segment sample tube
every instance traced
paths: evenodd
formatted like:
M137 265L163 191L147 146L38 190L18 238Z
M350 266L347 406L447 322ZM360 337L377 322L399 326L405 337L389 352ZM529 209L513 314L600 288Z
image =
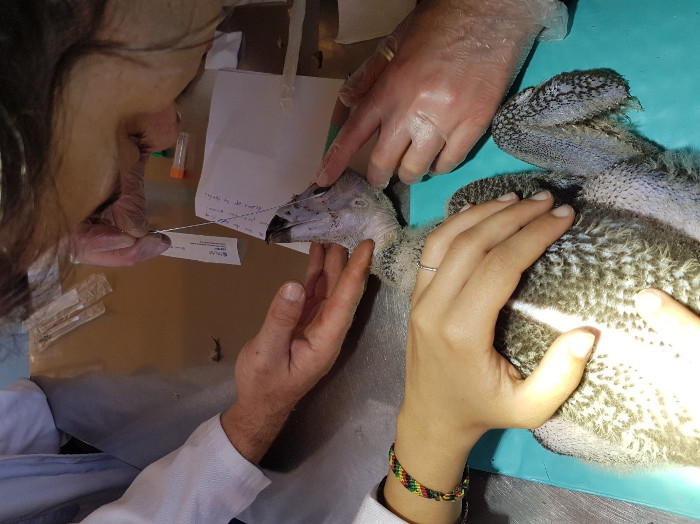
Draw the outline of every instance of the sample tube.
M185 163L188 144L189 137L189 133L185 132L180 132L176 145L172 166L170 172L170 177L181 179L185 177Z

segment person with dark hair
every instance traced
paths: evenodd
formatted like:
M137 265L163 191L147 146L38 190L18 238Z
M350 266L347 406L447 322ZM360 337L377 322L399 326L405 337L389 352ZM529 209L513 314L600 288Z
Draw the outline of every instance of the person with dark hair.
M145 163L150 152L170 146L177 135L176 100L197 75L224 12L220 1L161 0L114 2L89 0L9 0L0 6L0 61L4 73L0 79L0 308L5 319L18 320L29 312L26 272L43 255L67 254L83 261L128 265L160 253L169 246L168 238L148 231L139 196ZM90 517L93 521L201 521L226 521L247 505L268 482L256 466L298 400L327 372L337 355L365 286L372 247L369 241L349 258L340 246L313 246L307 282L288 281L274 298L260 333L241 350L235 373L238 397L226 412L203 424L180 449L144 470L121 501L101 509ZM76 471L99 488L95 471L122 471L121 484L134 469L105 463L109 457L94 457L80 463L59 457L50 471L42 455L58 452L58 432L48 430L33 438L21 428L40 420L52 420L46 401L34 384L24 384L8 391L0 403L7 413L2 419L0 454L4 456L1 494L8 499L0 505L0 520L40 518L64 522L72 486L80 484ZM48 490L29 488L41 486L42 470L54 479ZM17 401L34 397L33 411ZM59 471L69 475L70 482L60 482Z
M29 313L28 269L43 257L65 254L90 263L129 265L156 255L169 247L167 236L148 232L142 188L143 171L149 152L172 145L177 132L176 100L195 77L223 14L220 0L4 0L0 5L0 236L0 315L14 322ZM83 517L100 502L99 494L134 480L122 497L89 513L88 522L226 522L245 508L270 481L256 467L300 398L325 374L336 359L365 286L373 246L366 240L349 257L342 247L312 245L306 282L289 281L281 287L258 334L240 350L235 369L237 397L227 411L201 424L184 445L140 472L103 454L56 456L60 438L45 397L37 386L28 380L0 393L0 520L15 522L63 522ZM572 223L573 212L551 213L552 198L539 201L496 201L479 206L442 226L436 234L441 240L423 253L434 266L453 258L448 248L460 233L473 227L483 242L506 216L516 224L529 226L488 244L487 250L508 249L514 241L529 246L513 254L514 267L505 269L506 283L464 270L460 279L500 291L470 313L474 322L481 325L480 336L458 360L468 368L470 359L495 362L496 352L486 343L495 326L483 305L495 306L522 269ZM453 481L455 463L463 458L476 432L490 425L515 423L505 415L511 398L504 396L490 418L478 418L469 406L460 406L462 426L453 436L455 448L447 451L434 444L421 462L418 442L396 438L401 457L421 480L439 489ZM551 411L579 381L591 341L588 332L570 334L552 350L559 357L525 382L531 394L525 407L537 406L540 417ZM406 416L399 419L401 435L414 435L426 400L421 394L434 378L450 377L456 361L439 357L440 349L430 340L444 340L443 328L421 324L421 307L413 315L409 354L426 352L431 365L408 377L407 388L418 394L407 398ZM391 480L384 493L391 510L413 520L415 500L407 500ZM422 274L415 295L447 306L436 278ZM421 519L456 519L455 505L416 508ZM357 518L378 522L399 518L369 506ZM474 399L489 399L488 387L474 388ZM431 442L432 434L423 434L423 443ZM435 429L453 431L452 425Z

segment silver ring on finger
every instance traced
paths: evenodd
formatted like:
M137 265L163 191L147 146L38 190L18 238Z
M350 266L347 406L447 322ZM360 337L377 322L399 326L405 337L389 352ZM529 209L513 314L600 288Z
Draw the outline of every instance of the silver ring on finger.
M432 272L435 272L439 269L427 266L426 266L418 262L417 265L418 269L424 270Z

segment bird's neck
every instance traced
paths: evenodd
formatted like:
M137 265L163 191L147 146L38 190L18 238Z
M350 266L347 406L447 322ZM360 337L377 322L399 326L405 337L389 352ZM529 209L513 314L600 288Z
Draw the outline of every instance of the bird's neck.
M371 238L375 244L375 253L384 249L389 243L393 242L396 234L401 230L401 226L394 214L388 212L380 214L373 219L371 223L363 233L366 238Z
M428 227L406 227L402 229L396 229L385 236L381 245L376 246L372 261L371 272L377 276L384 282L398 289L409 298L414 286L417 269L417 264L420 258L426 236L438 224Z

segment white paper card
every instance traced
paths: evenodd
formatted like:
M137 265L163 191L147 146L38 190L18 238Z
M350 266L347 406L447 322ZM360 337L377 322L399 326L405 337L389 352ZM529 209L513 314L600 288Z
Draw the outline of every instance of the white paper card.
M241 265L237 244L237 239L225 237L197 235L172 232L168 232L167 235L172 241L171 247L162 254L167 256L212 263L220 263L234 265Z
M242 40L242 32L221 33L217 31L214 39L212 43L213 46L207 54L205 66L206 69L237 69L238 63L238 55Z
M315 179L322 157L331 114L342 80L326 79L299 76L296 80L294 106L286 108L280 107L281 76L259 73L219 71L213 93L205 149L204 165L195 200L196 215L209 221L228 219L223 225L263 240L266 229L277 208L290 200L293 195L303 192ZM285 244L300 251L308 252L308 244Z

